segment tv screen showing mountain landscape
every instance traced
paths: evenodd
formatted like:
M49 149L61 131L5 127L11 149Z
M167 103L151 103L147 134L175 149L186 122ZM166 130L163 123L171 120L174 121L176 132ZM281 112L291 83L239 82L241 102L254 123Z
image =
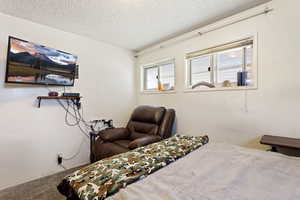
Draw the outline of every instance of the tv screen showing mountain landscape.
M76 68L77 56L57 50L22 40L16 38L10 37L9 40L9 45L7 63L6 82L11 83L24 83L33 84L56 85L70 86L74 85L74 80Z

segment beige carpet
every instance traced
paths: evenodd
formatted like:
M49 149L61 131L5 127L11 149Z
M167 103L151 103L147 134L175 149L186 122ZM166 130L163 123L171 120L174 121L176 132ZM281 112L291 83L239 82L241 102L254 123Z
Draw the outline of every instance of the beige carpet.
M70 169L60 173L46 177L26 183L10 188L0 191L0 200L64 200L67 199L58 192L56 187L65 176L75 171L81 167L77 167L79 168Z

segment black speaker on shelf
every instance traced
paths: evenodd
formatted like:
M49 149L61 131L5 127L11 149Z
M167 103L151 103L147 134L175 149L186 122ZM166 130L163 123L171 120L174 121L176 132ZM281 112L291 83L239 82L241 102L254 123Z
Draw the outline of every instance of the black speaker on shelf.
M80 93L65 93L65 92L61 95L64 97L80 97Z

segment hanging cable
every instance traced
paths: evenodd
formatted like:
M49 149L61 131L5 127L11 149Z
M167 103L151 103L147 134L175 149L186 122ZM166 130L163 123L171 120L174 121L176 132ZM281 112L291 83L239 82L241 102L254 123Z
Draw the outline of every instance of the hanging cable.
M249 112L248 107L248 90L247 86L248 86L246 83L246 86L244 96L244 109L247 114Z
M78 119L76 112L74 109L74 108L73 106L74 115L76 115L72 117L75 119L75 123L73 123L73 124L69 122L68 118L69 112L70 114L69 107L70 109L70 104L68 100L67 101L68 106L65 114L65 123L69 126L76 126L80 123L80 119Z
M67 157L67 158L62 156L62 159L66 161L71 160L78 156L80 154L81 150L82 147L84 143L84 139L82 139L82 141L79 147L77 152L72 156L71 157Z
M83 106L78 106L75 101L66 100L66 106L60 99L56 99L59 104L65 111L65 121L66 125L73 127L77 126L82 133L88 138L90 138L89 132L94 131L93 126L97 126L97 125L99 121L103 122L103 120L96 120L92 122L87 122L84 118L84 113ZM62 159L68 161L66 160L71 160L78 156L80 154L82 147L84 143L84 139L83 139L79 147L77 152L73 155L67 158L62 156ZM97 130L103 129L107 126L103 125L97 128ZM71 117L76 121L72 123L69 121L69 117ZM64 165L60 165L62 168L67 169ZM46 88L51 92L52 92L48 87L46 84ZM64 86L64 91L65 93L66 89Z
M86 126L84 127L89 129L90 127L87 123L82 117L78 109L74 109L76 107L73 107L73 108L74 113L71 113L69 109L70 107L70 102L71 101L67 100L67 107L62 103L60 99L56 99L60 106L64 109L66 113L65 118L65 123L69 126L78 126L78 127L83 134L89 138L89 132L91 131L83 130L84 129L80 126L80 122L81 122ZM71 116L74 120L75 118L76 123L75 124L69 123L68 118L68 116ZM48 91L52 92L52 90L46 84L46 89L47 87ZM73 101L72 104L72 105L76 106ZM81 106L82 112L83 114L83 110ZM64 90L65 92L65 87ZM77 117L80 116L79 118Z

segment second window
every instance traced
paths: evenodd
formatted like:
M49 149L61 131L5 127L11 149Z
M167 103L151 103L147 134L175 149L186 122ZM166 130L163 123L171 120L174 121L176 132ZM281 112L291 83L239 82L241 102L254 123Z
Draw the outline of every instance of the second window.
M254 81L253 72L253 38L244 40L200 51L188 54L186 58L187 60L188 73L187 82L189 88L193 87L193 86L202 82L211 84L215 87L224 87L245 86L249 86L253 85L253 79Z

